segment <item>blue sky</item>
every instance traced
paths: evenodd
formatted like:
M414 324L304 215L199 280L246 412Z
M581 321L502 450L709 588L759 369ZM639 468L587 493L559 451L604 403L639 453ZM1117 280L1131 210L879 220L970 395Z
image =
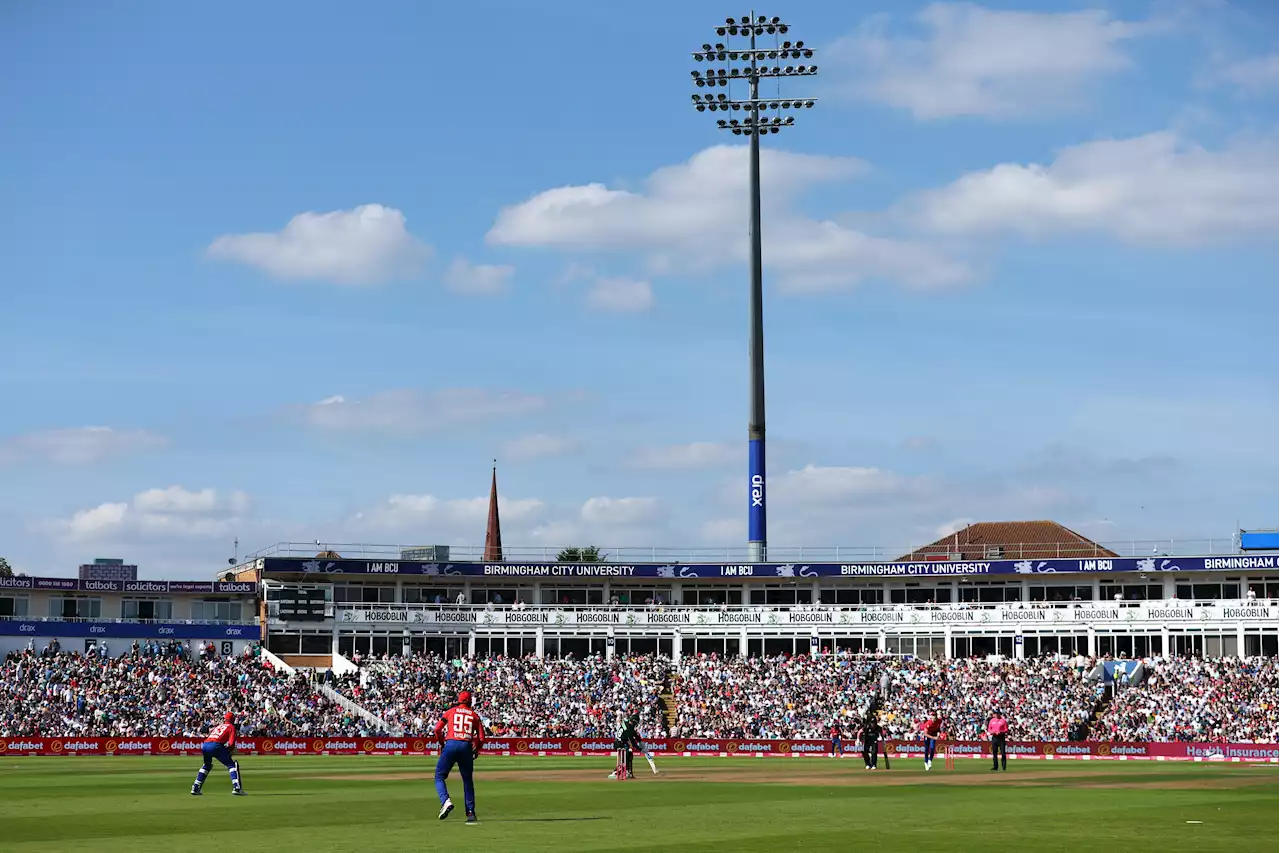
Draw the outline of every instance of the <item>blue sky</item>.
M724 4L656 2L623 15L598 2L344 3L139 3L6 3L0 11L0 195L0 365L0 553L29 573L64 574L92 556L127 556L149 576L206 576L230 555L281 540L472 544L482 541L490 459L499 458L507 544L742 546L745 542L746 288L745 151L690 106L689 52L714 37ZM855 4L798 0L779 10L817 53L820 75L785 87L820 103L768 142L764 157L771 544L917 545L970 520L1053 517L1101 540L1219 537L1277 521L1277 22L1274 2Z

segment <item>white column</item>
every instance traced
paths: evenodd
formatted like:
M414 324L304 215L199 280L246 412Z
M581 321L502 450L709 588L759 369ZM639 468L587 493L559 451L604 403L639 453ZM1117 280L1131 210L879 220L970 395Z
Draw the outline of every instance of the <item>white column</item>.
M543 659L545 655L545 636L543 628L540 624L536 629L535 640L535 654L538 659Z
M672 661L677 664L680 662L682 654L682 635L678 628L673 630Z
M748 631L745 625L740 628L740 654L745 657L748 652Z
M1238 622L1236 626L1237 652L1237 657L1245 657L1245 631L1243 622Z
M473 630L468 633L468 656L474 656L476 652L476 632Z
M951 659L953 656L953 647L952 643L953 637L953 628L950 624L944 626L944 659Z

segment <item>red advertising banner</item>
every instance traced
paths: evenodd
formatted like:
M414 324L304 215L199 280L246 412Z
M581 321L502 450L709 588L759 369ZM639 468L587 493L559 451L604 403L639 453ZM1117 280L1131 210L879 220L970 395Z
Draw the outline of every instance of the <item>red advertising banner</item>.
M1280 762L1280 745L1262 744L1058 742L1009 742L1006 749L1010 759L1062 760L1136 760ZM77 738L21 737L0 740L0 756L122 755L197 755L201 749L201 740L193 738ZM353 738L259 738L246 738L236 744L239 755L435 755L438 745L426 738L359 737ZM689 756L823 757L829 754L829 740L703 739L660 738L646 742L654 754ZM496 736L485 742L485 754L541 756L610 756L614 752L611 738L541 738ZM960 758L988 758L990 745L984 741L940 742L938 752ZM923 754L923 741L886 741L882 747L891 757L918 758ZM841 750L846 755L855 756L861 749L852 741L844 741Z

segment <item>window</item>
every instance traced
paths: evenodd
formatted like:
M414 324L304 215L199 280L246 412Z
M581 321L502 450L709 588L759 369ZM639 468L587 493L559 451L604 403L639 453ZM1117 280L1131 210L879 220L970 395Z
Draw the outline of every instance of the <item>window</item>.
M191 619L198 621L225 622L237 622L242 621L242 605L240 601L228 599L196 599L192 601Z
M907 584L904 589L890 589L890 604L912 604L949 603L951 599L951 589L947 587L940 587L932 586L924 587L917 584ZM961 600L969 600L962 597L965 587L961 587Z
M877 605L883 603L883 588L831 587L819 589L819 600L821 604L836 605ZM943 590L947 595L948 601L950 590Z
M794 585L784 586L770 585L759 588L751 588L750 593L750 604L755 605L794 605L801 602L808 603L812 601L812 589L799 589Z
M334 603L363 604L395 603L395 587L388 585L363 585L350 584L334 586Z
M995 604L1021 601L1021 587L1016 585L994 584L981 584L967 583L959 586L959 601L970 603Z
M439 603L450 603L456 600L457 591L442 587L415 587L403 587L403 598L405 604L436 604L439 597Z
M603 588L591 588L573 587L557 588L541 587L539 601L544 605L557 605L580 606L602 605L604 601ZM521 596L527 602L533 602L533 595L531 591ZM619 591L615 589L614 594L617 595Z
M1123 601L1129 603L1147 600L1161 600L1164 596L1162 584L1128 584L1122 585L1105 583L1100 585L1099 592L1101 603L1112 603L1117 593L1121 595Z
M133 620L153 620L166 621L172 619L172 600L153 598L125 598L122 603L122 618Z
M101 619L101 597L88 597L68 596L66 597L53 597L49 599L49 616L56 619L72 619L76 618L87 619Z
M1064 603L1075 600L1086 601L1091 601L1093 597L1093 589L1091 585L1034 585L1029 587L1029 600L1033 602Z
M742 605L742 592L740 588L713 587L683 587L681 593L682 603L687 606L716 606L724 604L733 605Z
M24 617L28 615L28 609L29 601L26 596L0 596L0 617Z

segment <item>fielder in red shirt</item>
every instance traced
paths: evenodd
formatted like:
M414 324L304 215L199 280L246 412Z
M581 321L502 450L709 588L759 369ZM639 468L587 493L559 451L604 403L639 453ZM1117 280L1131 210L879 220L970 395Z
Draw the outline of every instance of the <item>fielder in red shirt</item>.
M436 789L442 806L438 818L444 820L454 808L446 786L446 780L455 763L462 774L467 823L477 823L473 777L473 764L481 749L485 738L484 727L478 714L471 708L472 698L470 692L463 691L458 694L456 705L445 712L434 728L434 736L442 745L434 776Z
M937 742L943 727L940 716L935 710L919 727L924 736L925 743L924 748L924 761L926 770L931 770L932 761L936 754Z
M233 712L227 712L224 716L224 722L213 727L209 732L202 746L203 764L192 787L191 795L201 795L201 790L215 758L229 769L229 773L233 786L233 794L239 796L245 795L241 785L238 762L231 757L236 745L236 731L235 718Z

